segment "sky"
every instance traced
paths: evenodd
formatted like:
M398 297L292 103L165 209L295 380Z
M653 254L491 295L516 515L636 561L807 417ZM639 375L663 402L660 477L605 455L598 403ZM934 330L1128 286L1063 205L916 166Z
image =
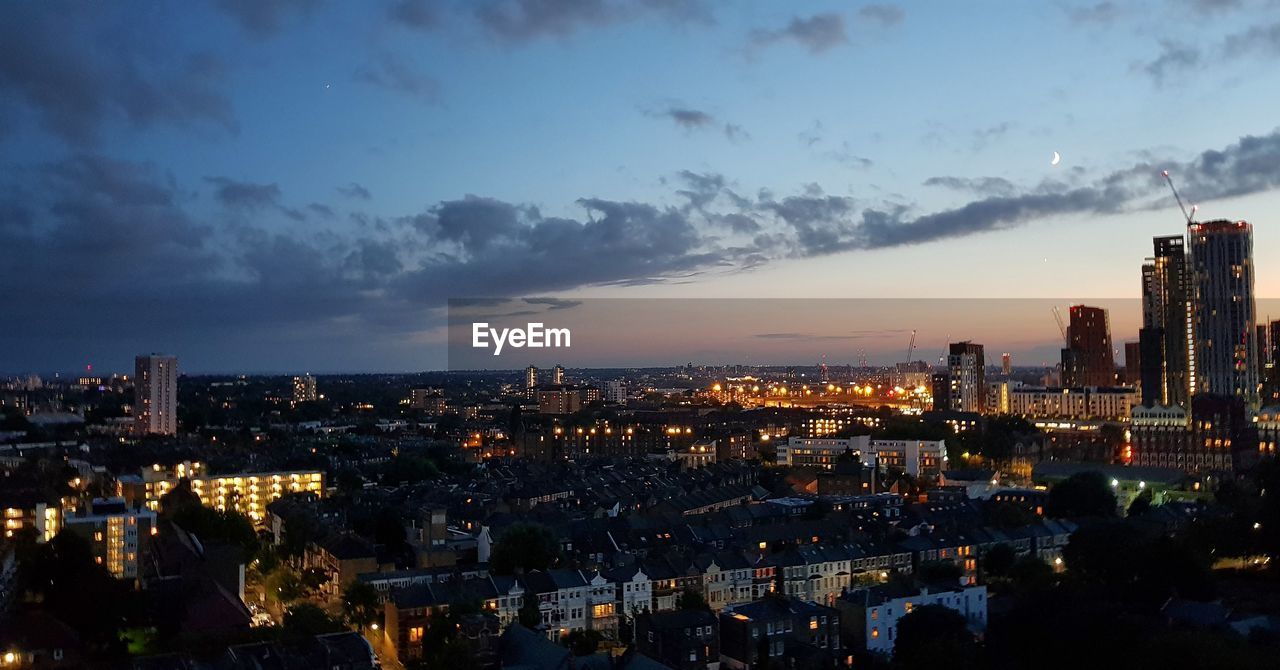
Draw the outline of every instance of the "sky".
M1168 169L1200 217L1253 221L1258 296L1280 296L1280 238L1273 232L1280 184L1280 3L1275 0L1141 0L1133 2L703 2L696 0L403 0L357 3L316 0L96 3L6 2L0 53L0 372L128 371L138 352L173 352L187 372L414 371L446 366L445 301L462 298L1049 298L1069 302L1135 297L1152 235L1179 233L1183 220L1158 172ZM809 324L770 324L761 332L810 332ZM894 361L898 345L868 355Z

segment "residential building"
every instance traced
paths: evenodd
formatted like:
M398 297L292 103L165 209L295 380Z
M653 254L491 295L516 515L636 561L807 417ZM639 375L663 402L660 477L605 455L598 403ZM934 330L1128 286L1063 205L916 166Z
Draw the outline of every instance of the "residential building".
M986 388L985 379L985 365L983 345L966 341L950 344L948 357L949 403L949 410L984 413Z
M718 616L712 612L704 610L682 610L673 612L651 613L636 618L635 647L639 652L664 664L675 670L706 670L717 665L720 661Z
M836 607L841 613L847 638L855 641L861 648L887 657L892 655L897 638L898 622L916 608L929 605L937 605L953 610L962 615L972 630L981 631L986 629L988 618L986 586L938 586L907 587L894 583L890 583L852 591L838 599Z
M784 443L777 444L776 457L778 465L797 467L814 467L826 470L832 469L842 455L848 454L860 461L874 462L871 458L871 440L869 434L845 438L825 437L791 437Z
M171 436L177 434L177 404L178 364L177 357L159 354L136 356L134 386L135 392L134 413L136 433L140 435L162 435Z
M287 493L309 492L322 497L324 493L324 474L320 471L303 470L295 471L232 473L217 475L206 474L204 464L199 462L184 462L167 469L156 463L150 468L145 468L137 475L124 475L118 478L118 492L131 505L141 504L153 511L158 510L160 498L185 478L190 481L192 491L198 496L203 504L220 510L233 509L247 516L256 524L263 524L267 518L266 505Z
M1241 397L1248 405L1257 408L1259 386L1252 246L1252 226L1244 221L1217 220L1189 226L1191 276L1193 280L1194 332L1196 364L1191 394L1204 393Z
M1067 331L1067 347L1062 350L1062 386L1112 386L1115 382L1115 366L1107 311L1102 308L1079 305L1069 307L1069 325Z
M113 577L136 582L140 575L139 566L145 562L143 555L149 545L150 537L158 532L155 512L144 507L129 507L123 498L95 498L83 509L64 515L64 529L75 533L87 542L94 560L105 567Z
M318 399L316 378L309 374L302 376L293 377L292 396L292 402L295 405L307 402L313 402Z
M720 653L721 667L730 670L753 670L762 666L777 667L790 667L788 659L806 658L814 662L824 657L832 660L844 658L839 636L841 615L835 608L791 598L770 597L726 610L720 614Z

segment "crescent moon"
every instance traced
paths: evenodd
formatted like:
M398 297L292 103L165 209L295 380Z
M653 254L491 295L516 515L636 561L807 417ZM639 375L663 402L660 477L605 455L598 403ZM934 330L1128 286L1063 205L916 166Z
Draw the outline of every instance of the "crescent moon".
M1057 165L1060 163L1061 159L1060 153L1054 150L1053 155L1051 162L1051 165Z

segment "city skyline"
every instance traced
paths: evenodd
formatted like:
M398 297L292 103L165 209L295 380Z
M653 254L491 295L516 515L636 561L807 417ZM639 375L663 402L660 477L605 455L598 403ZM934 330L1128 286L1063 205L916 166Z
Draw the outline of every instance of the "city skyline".
M1105 298L1139 296L1133 264L1150 253L1150 237L1177 232L1181 217L1158 172L1167 168L1203 218L1246 219L1256 224L1257 294L1280 296L1280 254L1267 221L1280 202L1280 135L1265 110L1280 75L1267 65L1280 10L1273 3L1166 0L1141 4L1087 3L921 10L907 5L815 3L803 6L670 3L390 3L371 13L329 4L270 5L252 12L237 2L127 9L26 3L12 11L3 36L18 47L0 55L0 89L6 93L0 241L10 324L0 336L0 370L77 370L87 363L125 370L134 353L155 349L179 352L192 371L413 370L444 368L444 301L464 297L1044 297L1064 293ZM95 52L120 47L121 59L95 59Z

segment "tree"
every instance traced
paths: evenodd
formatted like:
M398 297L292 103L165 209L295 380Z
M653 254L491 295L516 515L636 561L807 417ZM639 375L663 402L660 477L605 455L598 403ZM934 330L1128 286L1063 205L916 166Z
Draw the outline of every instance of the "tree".
M1017 558L1016 553L1010 545L1004 543L1000 543L991 548L982 558L981 565L985 576L992 577L998 577L1007 576Z
M350 625L360 628L364 628L375 622L381 612L380 596L376 589L367 583L359 580L354 580L344 589L342 597L342 606L344 617Z
M1117 500L1108 480L1100 471L1088 471L1075 474L1054 486L1050 491L1047 506L1048 516L1059 518L1068 517L1114 517L1116 513Z
M407 536L403 521L399 513L394 509L387 507L381 507L375 516L373 524L373 537L375 542L385 546L392 551L400 551L406 546Z
M342 632L343 628L341 622L333 618L318 606L310 603L300 603L289 608L285 613L282 634L287 639L303 639L326 633Z
M517 612L518 620L521 625L532 630L537 629L541 623L541 616L536 595L531 593L527 593L523 603Z
M963 575L963 571L960 566L951 561L943 560L936 561L925 561L920 564L916 572L920 580L927 582L943 582L953 585L957 584Z
M555 565L561 558L560 544L553 532L545 526L533 523L518 523L512 525L503 531L493 546L490 557L490 570L496 574L505 575L521 573L533 570L545 570Z
M1008 576L1018 593L1026 593L1034 591L1040 591L1050 588L1054 581L1054 571L1052 567L1034 555L1019 557L1009 568Z
M1127 509L1126 516L1131 517L1140 516L1149 511L1152 506L1153 495L1150 489L1145 489L1136 496Z
M964 670L978 667L978 647L973 635L968 629L965 617L956 611L941 605L925 605L916 608L899 620L894 650L893 667L902 670L934 670L941 668Z
M690 588L685 588L677 597L675 605L677 610L703 610L710 611L711 609L700 591Z
M572 631L565 636L564 643L571 651L574 656L587 656L593 654L598 650L600 642L603 640L603 635L598 630L582 630L580 631Z

